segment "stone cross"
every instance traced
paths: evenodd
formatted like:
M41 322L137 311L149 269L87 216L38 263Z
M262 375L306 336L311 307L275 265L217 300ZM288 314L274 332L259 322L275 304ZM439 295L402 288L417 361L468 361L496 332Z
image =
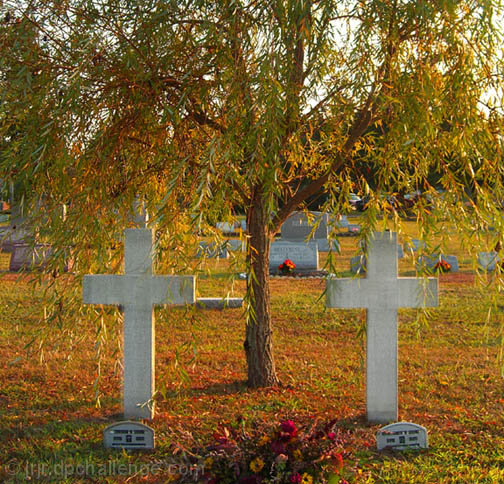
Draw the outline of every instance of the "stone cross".
M89 304L121 305L124 312L124 382L123 386L124 418L151 419L154 414L153 400L154 392L154 375L155 333L153 305L157 305L195 303L195 285L194 276L156 276L152 274L153 244L153 229L125 229L125 275L86 275L83 279L83 302Z
M397 406L397 309L401 307L437 307L437 279L429 277L426 281L421 279L397 276L397 235L392 232L375 232L369 244L367 255L367 269L365 278L328 279L326 289L326 308L367 308L367 340L366 397L367 418L371 422L383 423L397 420L398 413Z

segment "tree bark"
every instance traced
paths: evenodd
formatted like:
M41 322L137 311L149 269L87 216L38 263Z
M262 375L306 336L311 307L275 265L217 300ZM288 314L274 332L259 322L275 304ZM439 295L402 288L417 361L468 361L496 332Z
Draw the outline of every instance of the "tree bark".
M251 388L274 386L279 383L276 372L273 356L272 329L270 305L269 266L270 239L268 224L268 215L263 203L262 194L258 190L252 198L252 202L248 215L247 227L249 236L247 255L248 263L252 273L248 281L247 291L250 298L251 310L248 315L246 325L246 336L244 345L248 367L248 384Z

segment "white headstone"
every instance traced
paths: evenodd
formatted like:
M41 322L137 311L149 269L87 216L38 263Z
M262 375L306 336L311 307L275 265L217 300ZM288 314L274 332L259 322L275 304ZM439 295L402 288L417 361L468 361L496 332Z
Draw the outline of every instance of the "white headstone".
M370 422L389 422L397 419L397 309L401 307L432 307L437 305L437 279L429 277L425 288L421 279L397 277L397 235L391 231L382 233L374 233L367 252L367 270L365 278L327 279L326 296L326 306L330 308L367 308L367 354L366 383L367 417Z
M87 304L122 305L124 313L124 412L125 418L152 419L154 411L153 404L155 367L154 363L155 333L153 305L181 305L195 302L195 276L156 276L152 274L153 246L153 229L125 229L125 275L86 275L83 279L83 302Z
M146 425L138 422L129 421L115 423L107 427L104 431L104 444L105 448L132 449L154 449L154 430Z
M423 449L428 448L428 437L426 428L420 425L408 422L399 422L385 426L377 432L377 449L380 450L387 448L394 450L415 449Z
M296 264L296 271L300 271L319 270L319 260L317 242L297 242L275 241L271 244L270 253L270 263L269 268L271 272L278 272L278 267L287 259L289 259Z

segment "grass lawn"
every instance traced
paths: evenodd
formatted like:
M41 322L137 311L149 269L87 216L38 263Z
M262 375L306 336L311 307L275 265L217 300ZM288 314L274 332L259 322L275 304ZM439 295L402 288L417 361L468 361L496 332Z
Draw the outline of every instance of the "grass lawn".
M149 453L131 453L103 450L102 429L121 418L121 325L110 309L103 313L103 323L73 324L68 321L50 330L50 343L42 351L37 351L39 319L43 311L43 297L24 280L9 274L3 276L0 301L0 482L169 482L175 475L166 463L214 441L216 432L238 429L249 432L276 427L281 420L291 419L301 428L335 419L341 434L340 448L344 464L340 477L353 483L504 483L504 388L500 370L504 305L491 306L490 294L475 285L470 258L453 245L453 250L459 257L460 273L440 275L440 306L429 313L428 324L417 324L417 310L399 311L399 420L419 423L429 430L430 447L427 451L396 453L375 451L375 434L379 427L365 423L365 311L325 309L322 295L324 280L271 280L275 357L282 386L274 389L250 390L245 386L246 366L243 348L244 322L241 309L194 312L180 308L156 309L156 417L150 424L156 431L156 451ZM227 280L207 278L198 282L200 296L223 295L231 288ZM355 248L355 239L344 239L337 266L344 271ZM410 258L400 261L400 275L411 275L415 272ZM209 266L214 273L225 272L228 261L210 261ZM233 285L234 296L243 294L245 282L237 280ZM26 345L36 338L30 347L31 356L27 356ZM100 407L96 406L97 391L100 395Z

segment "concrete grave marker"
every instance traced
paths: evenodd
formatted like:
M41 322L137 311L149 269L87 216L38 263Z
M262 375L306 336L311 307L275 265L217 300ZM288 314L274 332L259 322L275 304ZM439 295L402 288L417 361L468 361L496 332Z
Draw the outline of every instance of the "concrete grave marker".
M408 422L399 422L385 426L377 432L377 449L380 450L387 448L394 450L415 449L423 449L428 448L428 437L426 428L420 425Z
M397 277L397 234L392 232L375 233L367 249L367 266L366 278L327 278L326 297L326 308L367 308L367 354L366 377L366 400L368 420L372 422L389 422L397 419L397 309L401 307L432 307L437 305L437 278L428 278L426 288L422 284L422 279Z
M134 449L154 449L154 430L146 425L138 422L130 421L125 421L113 424L107 427L104 431L104 444L105 448Z
M186 303L195 304L195 276L156 276L152 274L153 244L153 229L125 229L125 275L86 275L83 279L83 303L90 304L122 305L124 312L124 412L125 418L152 419L154 410L152 400L154 393L154 346L155 335L153 305L182 305Z
M319 270L319 259L317 242L313 241L307 242L297 242L275 241L271 244L270 253L270 261L269 270L274 273L278 272L278 267L288 258L296 264L296 271L302 271Z

